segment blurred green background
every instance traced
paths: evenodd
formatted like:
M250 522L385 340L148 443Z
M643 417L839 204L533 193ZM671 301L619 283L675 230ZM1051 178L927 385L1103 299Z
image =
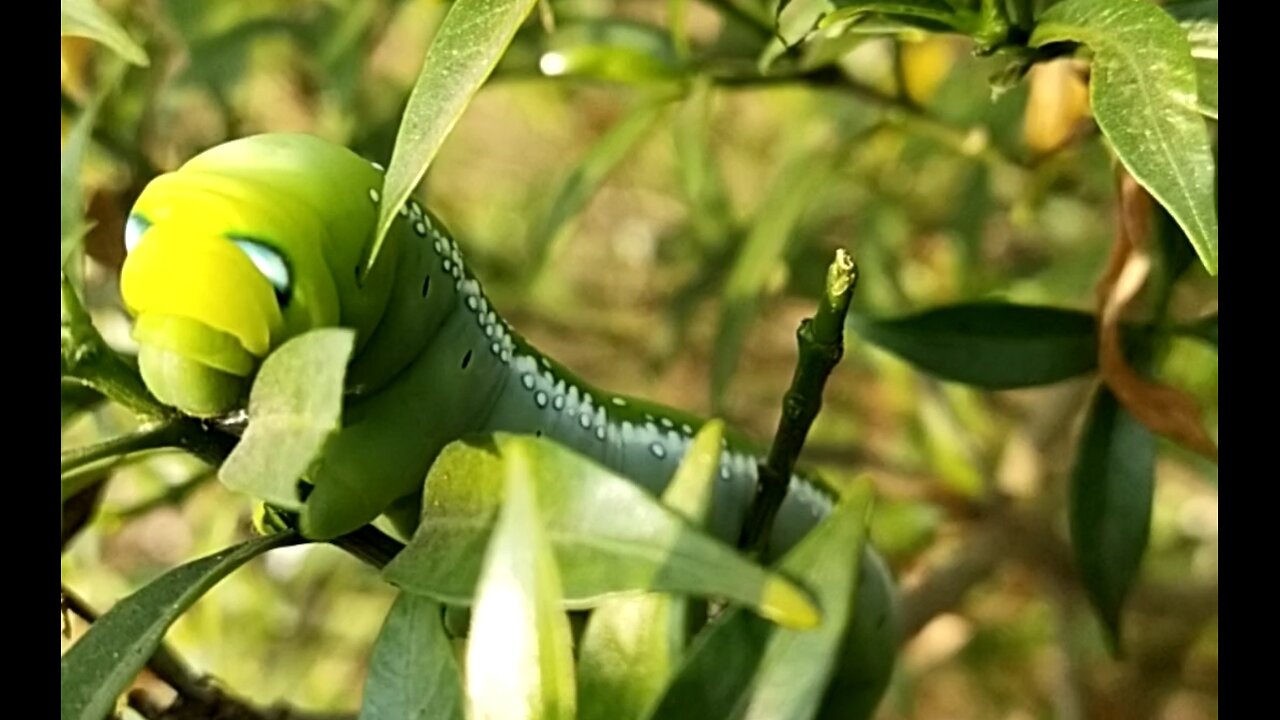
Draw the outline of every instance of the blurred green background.
M753 61L754 34L709 4L599 0L551 3L533 18L444 145L417 195L447 222L496 305L520 332L594 384L725 418L763 443L771 436L795 358L795 327L811 312L835 247L850 248L861 268L854 312L889 316L982 297L1092 310L1115 224L1111 160L1088 116L1085 79L1070 60L1048 64L996 99L987 84L995 64L972 56L969 41L941 36L872 37L841 51L841 63L871 95L795 83L696 84L674 99L655 86L571 76L548 77L549 22L561 30L581 18L624 18L668 30L671 8L683 6L690 47L727 68ZM851 334L803 458L837 480L869 472L881 490L872 537L888 556L910 604L911 632L880 718L1217 718L1217 467L1162 441L1150 546L1125 618L1129 655L1114 660L1072 574L1065 525L1065 483L1092 377L1028 391L989 393L932 379ZM446 4L430 0L159 0L136 2L101 2L146 47L152 63L129 69L112 89L110 52L80 37L62 39L62 141L83 107L106 91L82 175L92 227L85 241L85 297L104 336L123 350L132 347L117 285L125 216L144 183L213 144L250 133L287 130L316 133L386 163L407 96ZM338 712L358 709L368 650L394 595L372 570L331 547L311 546L274 552L223 582L175 624L168 641L192 665L254 701ZM168 454L115 469L87 524L63 550L62 581L100 610L178 563L224 548L248 533L251 503L223 488L199 462ZM740 246L788 205L798 213L781 251L758 268L766 289L746 327L736 369L719 408L712 403L712 369L725 275ZM1211 436L1217 437L1217 353L1192 339L1179 339L1162 352L1158 377L1194 395ZM1175 290L1171 315L1187 321L1217 308L1217 283L1196 264ZM131 419L117 408L101 407L63 424L63 449L128 430ZM973 510L995 494L1010 500L1028 526L1012 530ZM567 182L581 184L581 204L556 205Z

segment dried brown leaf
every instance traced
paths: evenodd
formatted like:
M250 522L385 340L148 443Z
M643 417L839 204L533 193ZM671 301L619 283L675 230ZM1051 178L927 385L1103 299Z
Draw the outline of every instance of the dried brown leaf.
M1152 269L1150 250L1152 202L1146 191L1121 167L1119 173L1120 215L1115 243L1108 264L1098 285L1099 321L1099 367L1103 379L1126 409L1149 429L1217 462L1218 448L1202 426L1200 409L1192 398L1180 390L1146 379L1133 369L1123 353L1121 323L1125 309L1142 288Z

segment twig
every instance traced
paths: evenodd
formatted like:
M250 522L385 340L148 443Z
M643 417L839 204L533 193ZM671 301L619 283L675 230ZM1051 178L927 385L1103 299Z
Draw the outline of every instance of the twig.
M178 423L168 421L144 426L135 431L100 442L61 452L62 500L66 499L83 489L74 479L80 474L74 472L108 461L115 462L134 455L173 446L178 440L179 432Z
M371 525L366 525L346 535L333 539L330 543L378 569L385 567L405 546Z
M140 690L135 690L129 694L130 706L151 720L172 720L202 718L224 718L236 720L354 720L354 716L349 714L308 713L278 704L271 708L259 708L244 700L221 690L210 678L198 676L187 663L162 643L157 648L146 664L147 669L176 692L178 698L169 708L161 708ZM99 614L64 584L61 588L63 608L90 623L97 621Z
M143 420L160 420L174 415L151 396L142 383L140 377L110 348L97 330L64 272L61 277L61 376L71 378L89 386L128 409Z
M777 512L786 494L792 472L810 428L821 407L823 390L828 377L843 355L843 328L857 279L856 266L844 249L838 249L833 263L829 266L825 294L814 316L802 322L797 332L799 357L791 385L784 398L782 415L766 462L760 466L758 490L747 516L738 546L758 552L763 548Z

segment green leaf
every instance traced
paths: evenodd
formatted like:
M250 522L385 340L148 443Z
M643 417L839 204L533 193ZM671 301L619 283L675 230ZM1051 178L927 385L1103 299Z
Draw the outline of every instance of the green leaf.
M826 688L817 717L821 720L865 720L873 717L884 697L895 670L899 645L902 639L897 597L890 572L883 558L868 543L860 564L856 608L838 652L839 659Z
M681 659L688 631L689 604L684 598L653 594L637 597L608 600L592 613L580 641L579 690L581 720L629 720L642 718L658 698ZM712 420L699 430L662 496L663 503L699 526L703 525L711 506L724 429L722 421Z
M122 58L135 65L148 66L149 61L143 48L129 36L118 23L93 0L61 0L61 35L85 37L102 44Z
M780 569L814 590L824 614L819 628L805 631L785 630L735 609L727 610L696 640L689 656L651 716L656 720L693 717L708 720L723 718L812 718L837 662L841 642L854 613L857 584L872 497L870 484L864 482L781 560Z
M1032 48L1060 42L1079 42L1091 48L1093 55L1090 85L1091 103L1097 124L1128 171L1158 201L1166 207L1186 233L1209 273L1216 276L1218 260L1218 225L1215 192L1216 169L1206 124L1198 109L1196 70L1186 32L1165 10L1146 0L1065 0L1044 12L1028 43Z
M1096 368L1098 354L1096 320L1091 314L1066 309L995 302L976 302L933 309L909 316L887 319L850 314L849 326L865 340L894 354L925 372L943 379L993 389L1009 389L1049 384L1091 372Z
M677 83L686 77L687 71L678 54L670 35L662 28L633 21L613 18L576 21L558 28L547 40L546 49L539 61L540 70L547 76L571 76L638 85Z
M795 229L804 213L830 177L835 157L843 154L828 149L802 154L783 169L757 211L751 229L731 267L723 292L723 302L712 361L711 382L712 406L720 408L737 366L744 342L771 275L780 267L788 249L795 238Z
M575 715L576 693L574 684L572 638L568 619L562 609L560 580L555 560L540 514L534 488L532 448L517 445L506 448L505 499L485 555L480 575L467 650L467 699L471 717L486 718L572 719Z
M1177 19L1186 32L1196 70L1199 91L1198 95L1200 113L1218 120L1218 0L1192 0L1188 2L1170 2L1164 5L1164 9Z
M61 152L60 165L60 178L61 200L60 210L61 266L75 288L79 289L81 282L80 252L82 239L92 227L85 220L85 200L81 180L82 168L91 143L92 130L103 101L115 89L124 73L125 65L117 60L115 65L107 69L101 86L72 125Z
M384 579L407 591L428 595L448 604L470 604L485 546L492 531L503 492L502 482L511 451L527 454L534 489L559 566L566 608L592 607L612 594L649 591L721 596L750 606L769 619L791 626L811 627L818 622L817 611L806 594L786 579L769 572L739 555L734 549L700 531L633 482L548 439L499 434L458 441L447 446L431 468L426 481L421 524L408 546L384 570Z
M599 139L581 159L565 180L546 214L534 232L530 244L535 257L534 275L540 271L551 254L552 247L564 227L582 208L595 193L611 172L646 135L660 117L663 109L662 103L642 102Z
M95 622L61 659L61 719L66 720L103 720L114 707L116 701L159 647L168 627L198 599L224 578L250 560L270 550L301 542L294 533L282 533L255 539L175 568L119 602Z
M796 0L779 4L777 19L777 33L760 56L758 64L762 71L766 71L791 48L807 41L829 42L855 35L870 34L894 34L917 28L933 31L955 30L968 34L978 30L978 15L970 10L955 7L942 0Z
M442 22L425 57L421 72L408 100L385 177L380 201L377 231L365 262L365 275L372 268L393 220L425 173L437 152L475 94L485 82L535 4L537 0L456 0Z
M363 692L360 720L432 720L436 718L463 719L463 695L461 675L455 659L453 647L442 625L442 606L424 597L402 593L397 598L387 615L373 648Z
M328 328L311 331L286 341L264 361L251 390L248 412L249 422L245 434L219 470L219 478L227 486L283 508L296 509L301 507L296 484L321 451L326 441L341 425L343 386L347 363L353 347L355 333L345 328Z
M709 141L713 98L713 84L708 76L700 75L692 80L688 95L678 109L672 128L677 170L695 231L704 246L718 248L726 241L732 225L732 218L723 177L719 170Z
M1152 509L1156 444L1154 435L1123 408L1108 388L1099 388L1088 416L1071 477L1069 510L1071 537L1079 573L1087 594L1104 625L1113 648L1119 651L1121 634L1120 617L1126 596L1136 580L1148 540Z

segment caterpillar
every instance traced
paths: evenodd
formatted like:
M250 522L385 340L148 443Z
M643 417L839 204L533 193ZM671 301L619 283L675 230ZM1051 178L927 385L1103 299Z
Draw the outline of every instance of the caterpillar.
M466 265L458 245L438 217L412 199L400 208L376 261L362 281L361 272L377 219L383 169L341 146L306 134L262 134L226 142L196 155L178 169L151 180L137 199L126 222L126 256L120 279L122 301L133 318L140 373L157 399L190 415L209 418L243 407L255 369L272 350L290 337L317 327L344 326L356 331L342 425L309 474L300 530L311 539L330 539L366 524L414 497L437 454L446 444L468 433L499 431L544 435L599 462L657 494L662 491L703 420L683 412L594 387L533 347L500 316ZM720 539L735 542L756 489L757 457L737 435L726 434L708 527ZM768 540L768 557L784 553L831 510L835 492L816 478L795 474ZM861 649L895 646L888 573L874 552L867 553L859 595L879 593L881 614L855 613L877 639Z

